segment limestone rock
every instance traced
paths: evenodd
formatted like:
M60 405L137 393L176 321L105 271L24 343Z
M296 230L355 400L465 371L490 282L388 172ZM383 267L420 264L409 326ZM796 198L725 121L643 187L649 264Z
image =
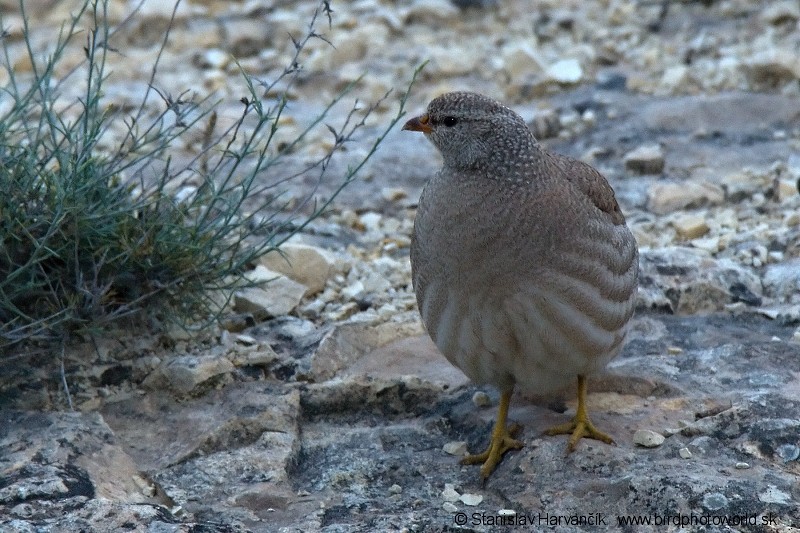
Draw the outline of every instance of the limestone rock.
M7 531L29 531L25 524L34 520L39 528L52 531L75 531L89 527L96 531L122 530L130 523L160 524L165 527L176 520L167 509L168 503L147 474L139 469L99 413L49 413L5 411L0 430L0 468L5 480L0 491L0 529ZM20 530L9 523L15 519Z
M640 429L635 432L633 438L633 442L637 445L647 448L654 448L660 446L665 441L665 437L659 433L651 430L644 430Z
M545 68L545 62L535 47L528 43L520 42L513 42L506 45L501 51L502 66L508 73L513 78L523 77L528 75L542 72Z
M684 91L691 79L689 67L685 65L676 65L665 70L660 82L660 87L669 94Z
M308 289L305 285L292 280L286 276L266 268L262 265L258 265L255 270L245 275L252 282L259 285L238 290L234 296L234 311L242 313L251 313L260 317L271 317L287 315L297 307Z
M453 502L458 501L461 495L456 491L453 484L446 483L444 489L441 494L441 496L445 502Z
M780 301L790 301L792 297L796 297L800 292L800 258L796 258L783 263L773 264L768 265L765 272L763 282L765 290L771 295Z
M323 338L313 357L311 367L311 374L316 381L329 379L342 370L353 364L366 354L399 339L420 333L419 324L416 320L412 322L389 322L375 325L371 324L348 323L337 326Z
M219 355L188 355L173 358L165 362L147 378L144 385L154 388L165 386L183 394L192 392L198 386L217 376L228 374L233 371L234 367L230 360Z
M715 259L706 252L693 248L675 246L652 250L641 250L640 255L640 286L637 306L654 309L666 309L672 312L683 314L703 313L723 310L727 305L738 302L751 306L761 306L763 299L763 289L761 280L752 269L744 267L729 259Z
M654 213L661 215L683 209L721 204L724 199L724 191L717 185L706 182L667 183L657 182L648 189L648 209Z
M676 218L672 223L679 237L683 239L695 239L706 235L710 229L704 215L698 214L686 214Z
M460 457L465 455L467 452L467 445L466 441L452 441L447 443L443 447L443 451L448 454Z
M305 296L313 295L323 290L328 280L335 271L336 260L332 253L326 250L313 246L301 244L287 243L280 247L280 251L273 251L266 254L260 259L260 264L273 271L283 274L296 281L306 286Z
M639 174L659 174L663 171L665 163L665 159L663 150L659 144L652 144L650 145L644 145L639 147L625 155L623 159L626 169Z

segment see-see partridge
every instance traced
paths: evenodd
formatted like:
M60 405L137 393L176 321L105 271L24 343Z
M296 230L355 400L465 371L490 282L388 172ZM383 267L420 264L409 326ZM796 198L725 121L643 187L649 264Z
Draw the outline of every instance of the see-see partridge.
M465 457L463 463L482 463L480 474L485 481L508 450L523 447L506 424L510 399L515 387L540 395L556 392L577 379L578 403L573 421L547 430L548 435L569 434L568 453L583 436L612 444L612 438L595 427L588 417L586 405L587 377L603 368L620 351L637 294L638 248L608 182L598 171L583 162L547 151L537 142L521 116L493 99L470 92L451 92L431 100L424 114L408 121L402 129L422 132L442 154L443 166L424 187L416 214L411 249L412 280L421 316L428 333L444 356L476 383L493 385L502 392L497 417L487 451Z

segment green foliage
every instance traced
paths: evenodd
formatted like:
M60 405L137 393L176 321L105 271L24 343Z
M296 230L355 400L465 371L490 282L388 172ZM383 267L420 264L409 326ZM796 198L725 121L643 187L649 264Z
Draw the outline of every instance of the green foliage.
M109 46L115 31L106 20L107 0L88 0L63 29L49 58L40 61L32 49L24 0L19 0L25 24L24 37L33 72L25 77L13 73L8 45L3 41L4 61L11 80L0 93L0 165L0 350L22 342L64 340L130 316L175 319L185 324L214 318L220 310L219 294L228 294L240 283L242 271L260 255L274 249L320 214L343 188L348 185L404 113L405 92L396 115L374 139L364 159L337 178L336 192L319 206L311 196L295 206L283 200L282 191L295 179L313 174L321 181L335 152L351 141L380 102L360 110L357 100L342 124L335 128L325 123L329 113L355 86L346 87L300 135L279 150L275 146L280 117L286 112L287 94L299 76L298 57L308 41L319 36L314 29L316 14L304 39L294 41L296 53L280 77L268 83L243 75L249 89L239 118L230 128L217 132L216 102L166 94L157 89L158 62L169 40L165 34L146 94L137 109L127 114L106 105L102 91L116 52ZM275 167L290 153L303 151L308 133L321 126L330 129L334 138L329 150L294 175L279 177ZM202 145L188 163L175 164L176 142L188 133L202 133ZM86 61L58 80L54 73L69 47L83 46ZM86 88L79 101L65 108L61 96L65 87L77 80ZM109 148L101 142L117 126L124 124L124 135ZM81 33L79 23L89 17L92 30ZM161 113L152 114L154 98L162 99ZM258 95L278 94L266 101ZM319 9L326 13L327 3L322 2ZM252 207L254 197L263 201Z

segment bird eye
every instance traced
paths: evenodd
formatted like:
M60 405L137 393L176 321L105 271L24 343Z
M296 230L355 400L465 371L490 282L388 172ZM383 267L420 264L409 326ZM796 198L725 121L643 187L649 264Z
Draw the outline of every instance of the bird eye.
M455 117L449 116L442 118L442 123L446 126L448 127L452 127L456 125L458 121Z

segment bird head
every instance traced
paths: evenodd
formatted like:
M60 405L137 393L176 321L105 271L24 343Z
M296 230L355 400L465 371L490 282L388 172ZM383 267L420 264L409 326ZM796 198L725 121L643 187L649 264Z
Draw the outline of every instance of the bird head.
M535 141L523 119L512 110L492 99L476 93L466 92L452 92L441 95L430 102L425 113L408 121L402 129L422 132L442 154L445 166L457 169L471 169L486 166L503 166L522 151L528 150Z

